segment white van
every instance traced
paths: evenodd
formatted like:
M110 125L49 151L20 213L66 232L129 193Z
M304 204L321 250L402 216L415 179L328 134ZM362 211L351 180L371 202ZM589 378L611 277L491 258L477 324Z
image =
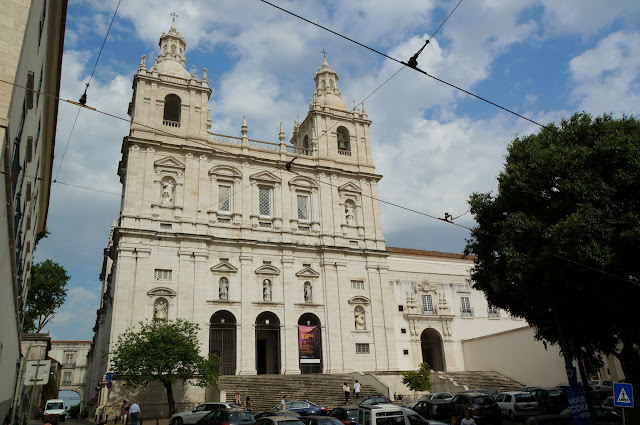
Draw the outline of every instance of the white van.
M373 405L360 405L358 415L358 425L445 425L444 423L436 421L428 421L421 416L416 412L408 408L402 406L391 404L375 404Z
M59 421L65 421L66 413L65 405L64 400L60 399L51 399L46 402L44 411L44 415L58 415Z

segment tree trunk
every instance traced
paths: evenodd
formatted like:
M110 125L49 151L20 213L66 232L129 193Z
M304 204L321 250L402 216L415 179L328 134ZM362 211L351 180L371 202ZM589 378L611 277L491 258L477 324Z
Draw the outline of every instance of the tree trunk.
M171 382L167 381L162 381L163 384L166 389L167 393L167 397L169 408L169 416L171 416L176 413L175 412L175 403L174 401Z

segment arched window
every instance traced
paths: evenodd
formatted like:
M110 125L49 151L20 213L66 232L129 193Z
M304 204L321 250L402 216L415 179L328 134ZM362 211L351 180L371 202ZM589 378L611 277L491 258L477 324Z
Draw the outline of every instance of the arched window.
M181 111L181 100L176 94L170 94L165 97L164 105L163 120L163 124L175 127L180 127Z
M302 147L305 149L309 149L310 146L309 141L309 136L307 135L305 135L303 140Z
M341 126L337 128L337 141L338 149L342 151L351 151L349 131L344 127Z
M363 306L359 305L355 307L354 312L354 321L355 329L358 330L366 330L366 314Z
M230 299L229 298L229 281L227 277L221 277L219 281L219 299L224 300Z

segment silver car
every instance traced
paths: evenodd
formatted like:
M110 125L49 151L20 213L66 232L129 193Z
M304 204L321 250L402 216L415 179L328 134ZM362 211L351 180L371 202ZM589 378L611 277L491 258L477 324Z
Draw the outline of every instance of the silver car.
M215 402L209 402L200 404L190 411L186 411L175 413L170 419L170 425L185 425L194 424L212 410L223 408L239 407L233 403Z

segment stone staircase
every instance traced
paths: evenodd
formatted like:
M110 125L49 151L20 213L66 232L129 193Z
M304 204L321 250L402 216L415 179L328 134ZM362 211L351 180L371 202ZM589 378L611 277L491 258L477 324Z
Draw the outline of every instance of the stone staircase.
M344 405L344 396L342 390L342 385L346 381L351 389L354 381L353 375L327 374L306 374L304 375L254 375L248 376L224 375L219 378L218 387L219 391L226 391L226 398L227 402L233 401L236 391L239 391L243 402L248 395L253 403L253 413L269 410L276 406L286 393L288 401L305 400L327 407L330 411L334 407ZM360 398L382 395L372 387L367 385L361 385ZM355 401L352 392L351 401Z
M466 387L470 390L478 390L497 389L501 391L514 391L522 389L523 384L494 371L461 371L457 372L436 372L442 380L452 380L457 386ZM460 388L459 392L467 389Z

